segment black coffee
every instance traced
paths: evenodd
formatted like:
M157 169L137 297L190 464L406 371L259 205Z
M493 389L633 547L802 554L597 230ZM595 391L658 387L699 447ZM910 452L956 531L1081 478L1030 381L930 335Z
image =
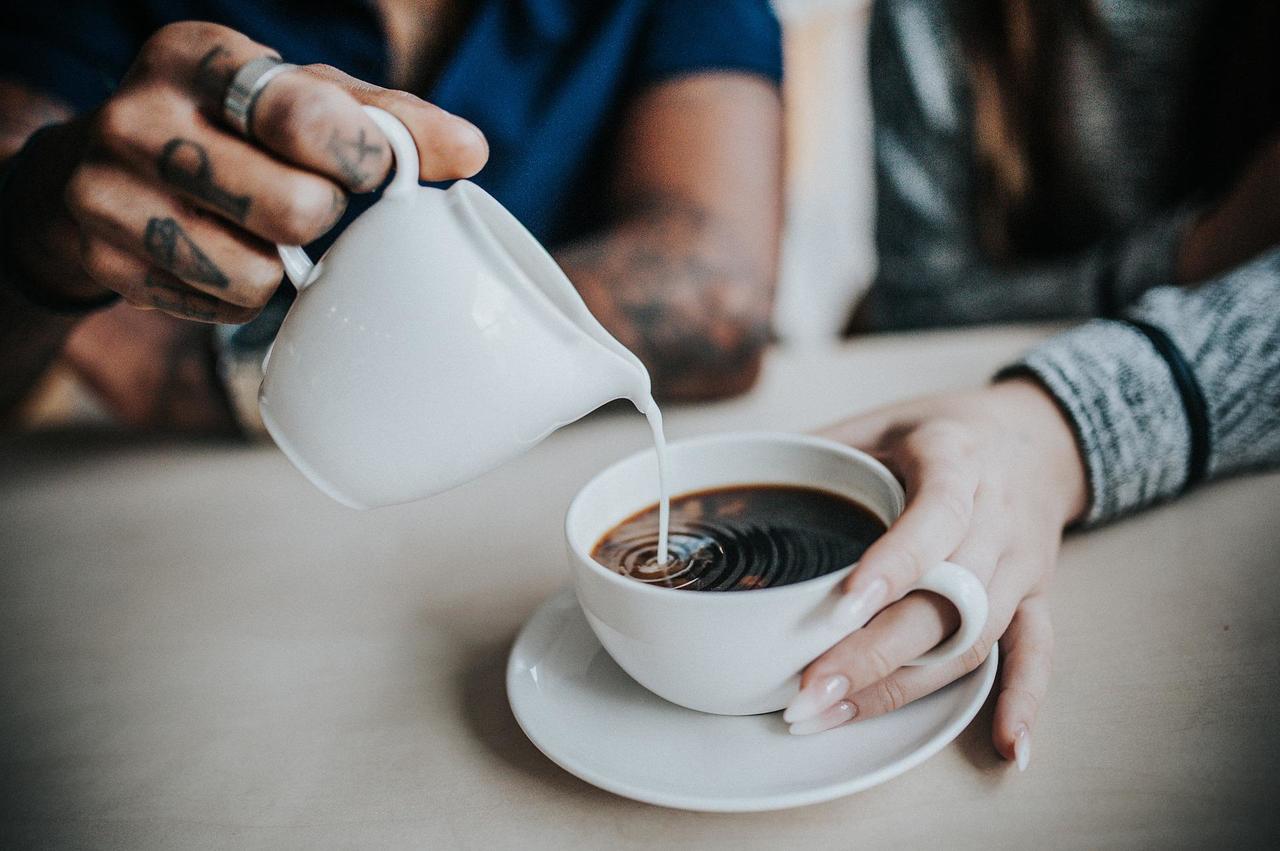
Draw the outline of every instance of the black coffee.
M673 588L702 591L738 591L779 586L808 580L840 569L858 560L867 547L885 531L885 526L870 510L847 498L815 488L773 485L741 485L689 493L671 499L669 557L667 564L658 564L658 508L656 504L630 517L604 535L591 551L594 559L610 569L638 581Z

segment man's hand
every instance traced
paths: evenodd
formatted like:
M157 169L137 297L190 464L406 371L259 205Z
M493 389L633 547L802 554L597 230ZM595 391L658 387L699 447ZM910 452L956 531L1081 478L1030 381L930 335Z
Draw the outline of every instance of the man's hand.
M486 141L474 126L413 96L365 84L331 68L316 66L280 74L264 88L253 107L252 142L241 137L222 122L222 101L232 75L248 61L275 52L224 26L186 21L164 27L147 41L116 94L96 111L36 138L28 167L13 175L6 217L17 233L9 242L11 273L22 274L27 284L62 300L90 300L111 289L135 305L201 321L242 323L257 313L278 286L283 272L272 243L305 244L327 232L343 214L349 192L367 192L379 187L392 165L390 146L360 104L378 105L404 121L418 142L422 179L437 180L473 175L488 157Z

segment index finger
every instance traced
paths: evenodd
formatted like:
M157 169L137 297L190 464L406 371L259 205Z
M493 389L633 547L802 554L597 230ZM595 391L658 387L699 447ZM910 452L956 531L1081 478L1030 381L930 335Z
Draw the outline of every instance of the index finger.
M977 469L961 442L944 432L920 430L907 437L897 453L904 473L907 504L902 514L866 552L846 582L841 616L846 622L860 626L888 603L900 598L932 567L950 556L965 538L972 518L974 498L979 480Z
M392 161L391 149L385 136L353 96L334 83L296 69L275 77L255 95L249 106L251 136L254 141L294 164L332 178L353 192L367 192L376 189L389 173Z
M373 191L389 173L392 159L389 143L355 98L335 83L295 69L277 75L251 95L247 108L251 141L286 160L305 169L334 179L353 192ZM237 72L254 59L280 56L273 50L229 28L213 24L185 22L160 29L145 45L135 66L142 72L164 77L188 94L208 117L234 135L238 135L225 119L223 103Z
M420 180L436 181L470 177L483 167L488 157L488 144L482 132L474 125L462 118L404 91L386 89L355 78L332 66L310 65L304 69L307 74L334 82L362 104L378 107L394 115L407 126L418 148Z

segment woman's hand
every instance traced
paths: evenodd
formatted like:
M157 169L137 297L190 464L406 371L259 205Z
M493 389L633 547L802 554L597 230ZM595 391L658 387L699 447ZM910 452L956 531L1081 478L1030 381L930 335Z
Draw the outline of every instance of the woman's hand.
M813 733L886 713L934 691L980 666L997 640L1002 641L1003 666L993 732L996 750L1025 769L1030 751L1030 731L1047 688L1052 650L1052 632L1047 594L1064 526L1083 513L1087 503L1085 475L1070 428L1048 393L1030 379L1014 379L978 391L911 401L849 419L826 430L824 435L867 451L883 461L905 485L906 511L869 550L846 582L843 602L851 623L866 624L812 663L803 674L802 689L783 715L795 734ZM902 667L941 642L957 625L957 613L944 599L920 591L899 599L927 570L946 559L972 570L987 586L991 615L978 643L955 660L924 667Z
M117 92L95 112L56 127L34 139L6 194L6 218L18 233L9 240L11 268L24 276L28 286L58 299L91 302L112 289L137 306L204 321L244 322L258 311L281 282L282 268L272 243L307 244L330 229L345 210L348 192L367 192L377 188L393 165L386 138L359 105L378 105L403 119L419 144L422 179L436 180L472 175L484 164L488 148L476 127L410 95L367 85L331 68L315 66L279 74L262 91L252 108L252 142L223 124L222 101L232 77L246 62L275 52L230 29L210 23L184 22L163 27L146 42Z

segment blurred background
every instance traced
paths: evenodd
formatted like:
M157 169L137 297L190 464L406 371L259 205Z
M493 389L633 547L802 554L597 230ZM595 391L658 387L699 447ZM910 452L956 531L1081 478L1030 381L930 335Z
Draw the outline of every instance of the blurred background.
M866 60L866 42L871 0L774 0L784 31L787 170L787 212L774 327L780 339L788 345L821 345L834 343L850 314L852 306L871 281L875 266L873 234L874 200L871 121Z

